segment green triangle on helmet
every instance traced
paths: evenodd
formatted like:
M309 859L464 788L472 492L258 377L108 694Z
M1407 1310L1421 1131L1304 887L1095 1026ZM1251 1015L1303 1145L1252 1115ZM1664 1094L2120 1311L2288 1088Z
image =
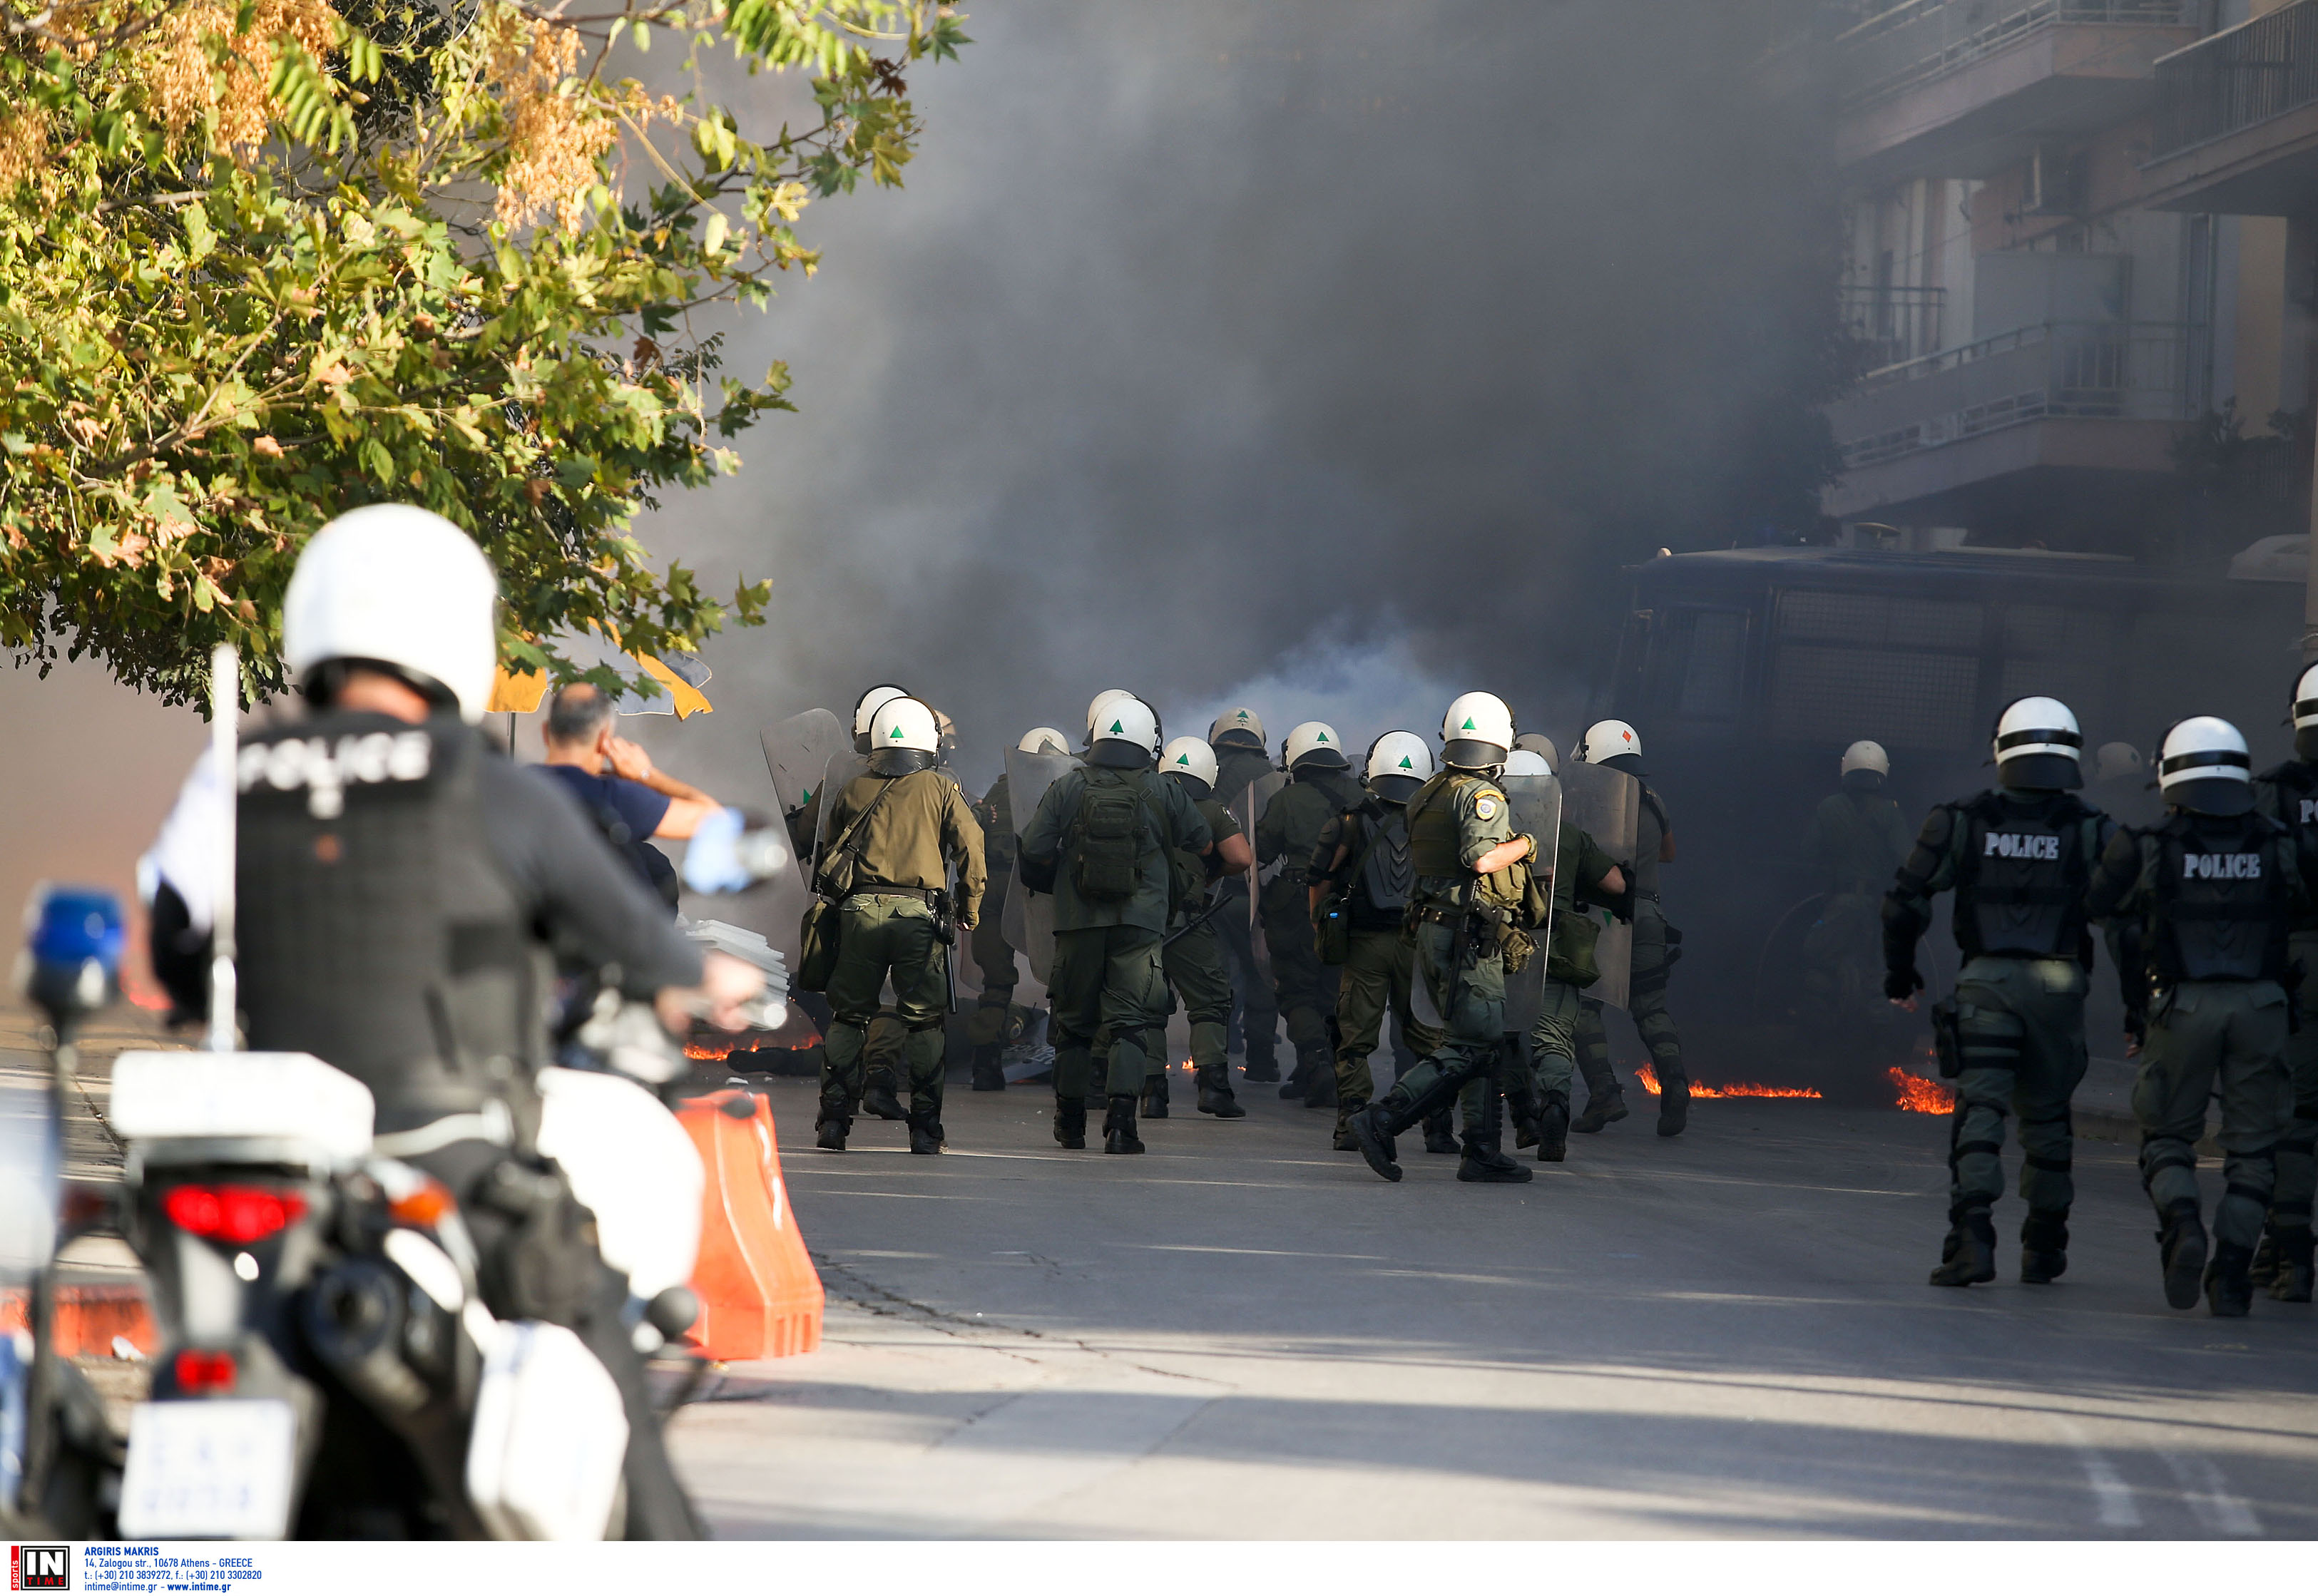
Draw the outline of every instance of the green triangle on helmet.
M1120 721L1115 720L1110 731L1113 733L1123 733L1123 725Z
M1413 769L1413 762L1410 757L1405 755L1403 758L1399 763L1399 767L1405 769Z
M1460 729L1466 731L1476 731L1477 727L1474 719L1469 717Z

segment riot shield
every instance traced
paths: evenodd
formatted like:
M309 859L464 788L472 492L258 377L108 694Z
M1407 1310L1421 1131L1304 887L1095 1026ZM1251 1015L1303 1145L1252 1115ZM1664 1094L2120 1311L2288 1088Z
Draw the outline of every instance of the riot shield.
M1041 984L1049 980L1055 951L1054 898L1050 893L1032 893L1022 882L1019 836L1029 826L1050 786L1079 763L1075 757L1062 753L1031 753L1015 748L1005 754L1010 808L1017 829L1016 877L1009 892L1001 927L1007 943L1023 954Z
M811 867L817 872L822 855L833 839L830 820L839 796L851 782L868 772L868 759L854 750L849 739L843 750L831 756L825 763L816 797Z
M1552 890L1563 799L1559 782L1550 772L1541 775L1507 775L1499 782L1510 802L1514 829L1535 838L1538 851L1530 866L1549 901ZM1505 1022L1507 1032L1525 1036L1534 1024L1541 1007L1550 926L1533 931L1540 946L1522 972L1506 975Z
M1254 850L1256 828L1270 802L1289 784L1289 773L1275 768L1256 778L1228 808L1244 829L1251 850ZM1260 901L1263 887L1280 873L1285 858L1251 870L1248 878L1248 908L1252 946L1261 978L1268 984L1273 981L1268 947L1262 934Z
M829 710L815 707L760 731L760 742L774 790L785 820L789 822L799 875L810 885L810 832L800 837L797 817L818 799L823 790L821 779L832 758L850 747L850 740L838 718Z
M1596 843L1624 868L1631 879L1638 838L1641 784L1630 775L1593 764L1571 762L1561 774L1564 817L1594 838ZM1629 1006L1632 928L1597 908L1589 910L1602 925L1595 949L1601 976L1586 994L1621 1009Z

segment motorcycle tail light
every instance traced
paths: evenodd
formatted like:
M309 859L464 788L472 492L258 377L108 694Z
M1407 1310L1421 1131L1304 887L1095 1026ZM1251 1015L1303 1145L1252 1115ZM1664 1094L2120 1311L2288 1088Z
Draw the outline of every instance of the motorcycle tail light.
M238 1376L235 1357L230 1352L184 1349L175 1354L173 1366L175 1382L179 1394L186 1395L204 1395L230 1390Z
M211 1241L244 1246L280 1232L304 1215L308 1205L300 1193L250 1187L186 1185L172 1188L164 1198L164 1210L172 1224L184 1231Z

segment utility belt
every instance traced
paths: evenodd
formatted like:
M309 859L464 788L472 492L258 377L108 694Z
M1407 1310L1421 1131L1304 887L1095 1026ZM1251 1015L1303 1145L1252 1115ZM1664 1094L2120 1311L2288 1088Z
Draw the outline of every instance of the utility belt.
M840 902L849 902L856 899L880 896L906 898L926 903L932 910L937 938L944 944L955 946L957 928L951 899L947 889L882 884L857 886Z

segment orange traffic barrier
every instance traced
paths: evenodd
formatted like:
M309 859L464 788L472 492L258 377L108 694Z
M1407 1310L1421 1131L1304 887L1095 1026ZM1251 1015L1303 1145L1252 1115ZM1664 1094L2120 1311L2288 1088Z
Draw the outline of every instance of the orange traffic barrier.
M149 1357L160 1341L143 1292L134 1287L107 1286L91 1287L61 1286L57 1289L55 1313L57 1349L64 1357L111 1357L115 1338L122 1338ZM28 1298L22 1291L0 1295L0 1334L28 1328Z
M702 1160L705 1178L702 1236L692 1286L702 1309L689 1337L706 1356L726 1361L790 1356L814 1350L821 1341L825 1293L788 1207L768 1100L743 1091L728 1089L683 1102L677 1110Z

